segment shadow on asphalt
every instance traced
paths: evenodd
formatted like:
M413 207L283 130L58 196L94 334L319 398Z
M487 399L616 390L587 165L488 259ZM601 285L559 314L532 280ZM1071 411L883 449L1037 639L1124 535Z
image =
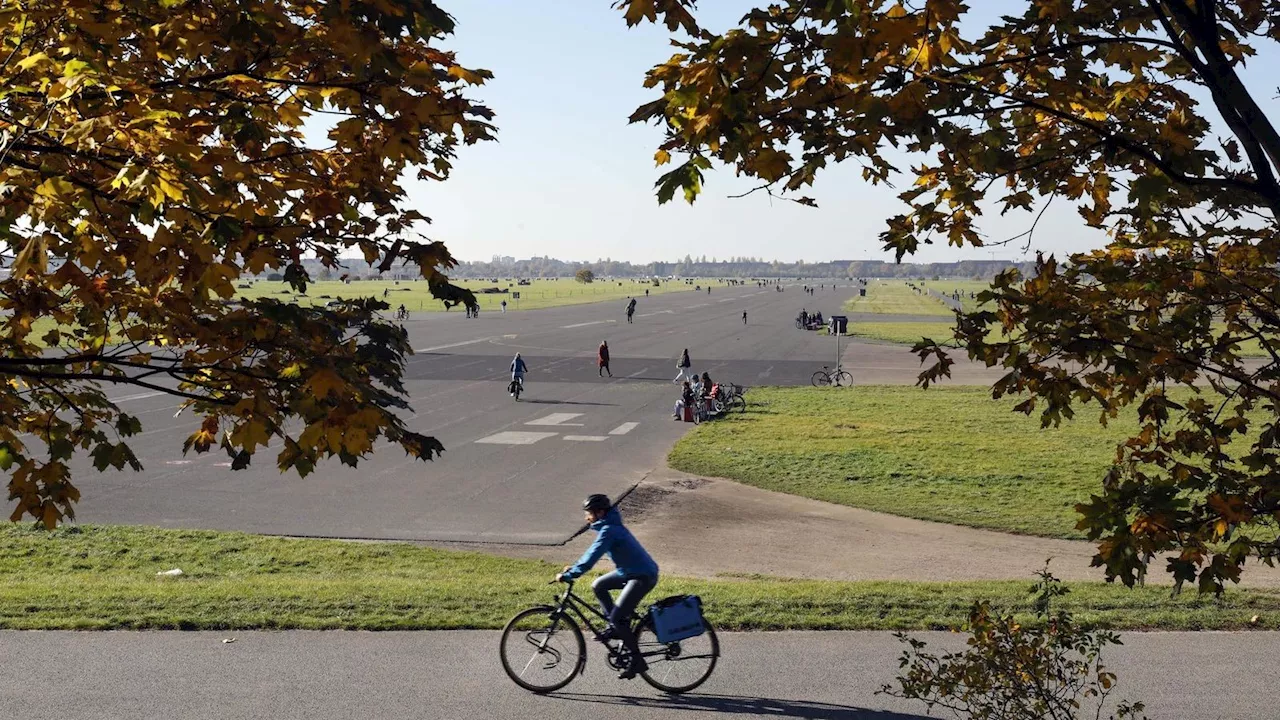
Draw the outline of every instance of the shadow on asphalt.
M736 715L747 715L776 718L802 718L808 720L933 720L927 716L808 701L742 696L695 694L658 697L636 697L570 693L557 693L550 696L572 701L655 709L678 710Z
M608 406L612 407L617 405L610 403L605 403L581 401L558 400L536 399L526 399L521 401L522 403L537 404L562 405L602 406Z

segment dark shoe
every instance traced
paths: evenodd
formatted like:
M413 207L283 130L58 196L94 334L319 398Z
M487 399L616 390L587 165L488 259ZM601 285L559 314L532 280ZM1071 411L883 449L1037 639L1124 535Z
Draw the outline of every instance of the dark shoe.
M639 674L648 670L648 666L643 658L636 658L628 667L619 674L619 679L629 680L634 678Z

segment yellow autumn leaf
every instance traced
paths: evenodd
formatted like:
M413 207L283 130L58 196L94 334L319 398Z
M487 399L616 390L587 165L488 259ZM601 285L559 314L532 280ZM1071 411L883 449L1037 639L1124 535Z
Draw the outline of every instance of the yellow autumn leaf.
M453 65L447 69L448 75L472 85L480 85L484 84L486 78L479 72L467 69L457 65Z
M668 151L660 149L655 154L654 158L656 166L661 166L667 164L671 161L671 155Z
M323 368L312 374L307 383L309 389L318 399L324 399L345 385L345 381L335 372L327 368Z

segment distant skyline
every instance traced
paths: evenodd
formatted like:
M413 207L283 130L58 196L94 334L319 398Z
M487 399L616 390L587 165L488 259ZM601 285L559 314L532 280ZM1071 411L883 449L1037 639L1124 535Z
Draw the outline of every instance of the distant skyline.
M607 0L566 3L526 3L509 0L442 0L442 7L457 19L457 32L443 46L456 51L463 66L492 69L496 77L470 94L497 112L498 141L461 149L452 177L446 183L405 181L411 205L434 220L424 231L463 261L489 261L495 254L524 258L547 255L568 261L608 258L639 263L676 260L686 256L757 256L771 261L892 260L878 240L886 218L905 207L895 196L900 190L863 182L856 162L827 169L810 192L821 206L815 210L760 194L730 199L756 185L722 168L709 173L706 192L692 207L680 200L659 207L652 189L659 172L651 159L662 136L661 128L626 124L632 110L657 95L642 86L645 70L671 55L666 28L644 25L629 30ZM1052 205L1037 229L1031 254L1022 255L1021 245L961 250L943 245L924 246L906 262L949 262L967 259L1021 261L1038 250L1061 254L1102 246L1106 238L1085 226L1069 202ZM698 19L710 27L725 28L759 1L720 0L699 5ZM1021 213L1004 217L993 214L980 219L979 229L993 242L1027 231L1033 216ZM1011 0L979 3L984 21L1023 4ZM1262 91L1268 80L1251 84L1264 108L1277 107L1273 94ZM1266 63L1259 57L1250 64L1255 76Z

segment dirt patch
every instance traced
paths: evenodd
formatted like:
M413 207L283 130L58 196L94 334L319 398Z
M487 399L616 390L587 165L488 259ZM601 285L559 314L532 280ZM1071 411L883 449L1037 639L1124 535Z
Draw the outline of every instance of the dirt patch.
M636 536L668 575L723 578L767 576L843 580L957 581L966 580L1028 580L1052 557L1051 570L1065 581L1102 581L1102 571L1089 565L1096 549L1086 542L1015 535L898 517L754 488L723 479L705 479L669 470L652 475L620 503L620 511ZM594 533L587 532L562 546L441 544L431 545L474 550L509 557L541 559L558 564L573 563L592 541ZM1280 570L1255 563L1247 566L1243 587L1280 588ZM1157 560L1148 579L1151 584L1169 584Z

